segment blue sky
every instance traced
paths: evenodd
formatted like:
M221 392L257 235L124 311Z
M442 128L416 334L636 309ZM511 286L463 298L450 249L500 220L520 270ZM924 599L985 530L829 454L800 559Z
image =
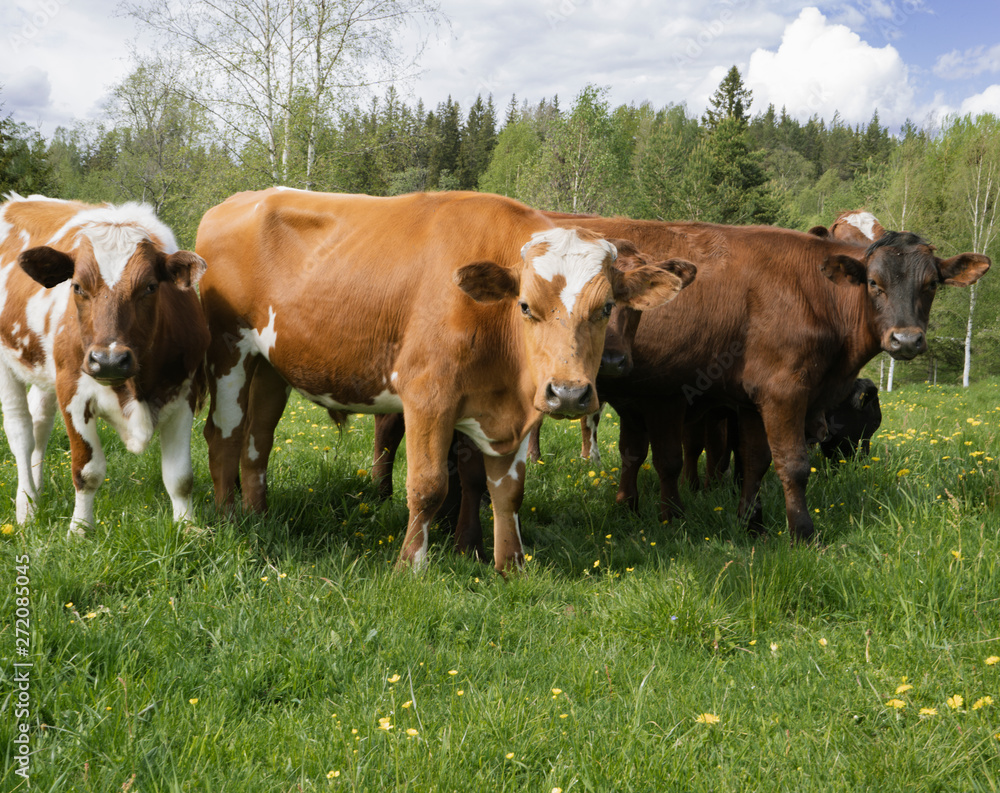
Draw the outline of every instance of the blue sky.
M656 106L682 102L699 115L730 65L737 65L754 94L754 113L772 103L803 120L815 113L829 122L836 110L849 123L866 123L877 108L882 121L894 129L908 117L921 126L935 125L946 113L1000 112L1000 4L995 0L819 0L811 4L776 0L440 0L447 23L431 36L421 61L422 74L400 87L405 97L433 106L450 95L466 109L476 95L492 93L499 109L505 107L512 93L533 103L557 93L565 108L586 83L607 87L612 104L649 101ZM56 126L97 118L110 88L130 71L129 43L137 35L132 21L114 14L118 0L5 0L0 13L0 97L5 111L51 135Z

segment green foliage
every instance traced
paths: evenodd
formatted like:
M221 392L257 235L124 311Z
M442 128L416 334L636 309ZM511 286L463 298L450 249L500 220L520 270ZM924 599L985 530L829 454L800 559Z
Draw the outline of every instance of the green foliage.
M8 116L0 115L0 196L12 191L22 195L48 193L55 184L53 168L46 155L46 145L40 134L26 125L16 123ZM0 101L0 114L4 106Z
M724 121L733 121L741 128L745 128L749 122L750 118L749 112L752 101L752 91L745 88L739 69L734 65L730 69L709 101L709 105L702 118L702 122L706 128L713 131Z
M618 462L614 413L601 423L602 466L580 459L577 424L547 421L542 435L543 464L530 464L521 524L530 558L525 573L502 580L487 566L453 555L448 536L435 532L429 566L420 574L393 571L406 521L403 462L396 467L394 499L379 504L369 478L372 419L356 416L342 433L330 426L325 411L293 397L278 430L269 472L270 514L223 516L214 512L200 416L194 429L195 499L204 530L186 532L171 524L155 446L136 458L104 427L109 476L97 497L97 525L81 543L64 537L73 500L65 432L57 425L47 456L46 488L35 524L0 534L0 567L9 577L0 599L0 621L9 628L0 649L0 676L12 688L15 558L30 558L32 789L173 791L376 790L761 790L848 791L876 789L990 790L1000 785L996 701L1000 671L997 627L1000 585L997 460L1000 382L992 380L967 389L915 386L883 397L884 421L870 458L830 467L815 453L808 494L822 538L821 545L789 545L780 484L772 472L763 483L767 540L749 538L735 518L737 497L728 486L686 495L686 518L666 527L656 519L654 473L642 470L640 514L624 513L613 504ZM16 468L0 438L0 498L11 504ZM17 790L11 753L0 774L2 790ZM0 719L1 745L13 747L15 718Z

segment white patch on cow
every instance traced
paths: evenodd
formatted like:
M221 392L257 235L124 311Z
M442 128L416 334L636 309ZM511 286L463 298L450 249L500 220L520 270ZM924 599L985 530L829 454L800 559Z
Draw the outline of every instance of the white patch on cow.
M54 392L42 387L32 386L28 393L28 403L32 421L34 438L34 448L31 458L31 466L32 478L37 495L41 493L43 486L43 460L48 441L53 428L57 403L57 398Z
M420 548L418 548L413 557L413 567L416 572L423 568L426 562L429 540L429 530L430 521L426 521L421 525L422 539L422 543Z
M191 432L194 416L189 404L190 380L184 384L177 398L162 408L160 415L161 461L162 480L170 498L175 522L190 521L192 514L192 504L191 495L193 483L193 474L190 449L191 445Z
M590 433L589 440L589 447L585 456L589 459L596 465L600 465L601 461L601 457L597 439L597 432L599 424L599 412L587 415L584 419L586 426Z
M247 453L250 461L254 462L258 460L260 455L255 446L254 438L250 433L248 441L248 449Z
M374 397L372 403L343 403L335 400L331 394L314 395L298 388L300 394L311 401L328 409L343 411L350 413L377 414L396 413L403 412L403 405L399 395L386 388Z
M500 456L494 449L492 445L496 440L491 438L486 435L478 421L472 418L464 418L458 420L455 425L454 429L468 436L483 453L495 457Z
M398 378L398 372L395 371L391 373L390 378L390 383L395 384Z
M273 308L269 306L269 319L268 323L261 331L253 330L251 335L257 348L266 359L270 362L270 355L276 344L277 336L275 328L276 313Z
M3 424L9 446L15 458L18 478L15 502L17 523L22 524L29 520L34 511L34 503L37 494L31 470L31 460L34 449L34 435L32 427L32 420L25 385L8 366L0 362L0 405L3 415Z
M525 465L528 454L528 449L530 438L530 433L523 438L513 461L508 471L504 476L497 480L489 480L491 485L495 487L499 486L506 478L510 478L515 482L519 481L520 477L518 470L518 464Z
M149 403L135 400L128 401L123 409L113 388L101 384L86 374L81 374L77 384L77 389L67 408L78 428L84 424L85 412L89 404L92 414L106 420L117 432L128 450L133 453L140 453L145 450L152 438L155 426L155 420Z
M151 207L141 203L130 202L117 206L110 206L91 208L79 212L51 237L48 244L55 245L75 229L90 240L101 276L108 287L113 287L120 279L127 263L141 242L150 241L167 254L175 253L178 249L173 234L167 226L157 218Z
M871 212L856 212L844 218L846 222L859 230L868 239L874 241L874 225L879 222Z
M228 373L216 379L216 393L212 406L212 418L215 425L219 430L223 438L229 438L243 420L244 416L239 399L240 394L246 384L246 360L257 343L252 332L241 330L235 345L239 356Z
M19 235L22 241L22 252L28 249L31 241L29 231L22 229Z
M519 516L516 510L513 514L514 527L519 549L521 549L518 554L520 557L523 552L523 544L520 529ZM523 562L523 558L518 561Z
M530 261L537 275L551 282L557 275L562 275L567 282L559 296L564 305L571 314L578 295L591 280L602 274L604 261L607 256L618 257L614 245L604 240L589 242L582 240L573 229L549 229L532 235L531 240L521 253L526 254L529 248L542 244L547 244L547 250Z

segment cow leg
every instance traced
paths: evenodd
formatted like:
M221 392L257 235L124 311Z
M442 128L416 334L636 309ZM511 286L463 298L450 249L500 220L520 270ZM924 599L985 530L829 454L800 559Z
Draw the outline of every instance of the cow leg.
M739 436L740 482L741 496L738 511L739 517L746 523L748 531L752 534L763 534L762 509L759 494L761 483L771 461L771 455L767 437L760 414L752 408L740 408L738 416Z
M407 438L407 500L409 515L407 530L401 550L398 566L412 565L414 569L419 569L425 564L428 548L430 526L444 501L448 486L447 459L453 436L454 418L423 412L404 401ZM423 404L422 400L413 400L418 405Z
M247 334L231 332L214 332L206 359L206 365L209 375L210 407L204 430L204 436L208 444L209 466L213 482L216 506L229 508L233 505L237 486L241 453L243 448L249 388L259 357L251 352L251 342Z
M61 403L68 406L62 411L70 445L72 477L76 493L74 508L68 535L84 536L86 529L94 525L94 503L97 491L104 482L107 466L97 429L97 424L90 401L78 396L69 400L61 399Z
M503 575L510 569L523 569L524 557L518 514L523 500L528 444L527 435L516 453L496 457L488 456L484 458L487 481L491 496L494 516L494 553L495 569Z
M581 456L585 459L590 459L594 464L599 466L601 463L601 456L597 439L597 432L600 421L601 413L604 408L605 403L601 403L597 412L586 416L580 419L581 427Z
M34 448L31 458L32 477L37 496L41 494L43 487L43 461L46 448L53 428L57 404L56 392L34 386L28 391L28 404L32 419L33 426Z
M706 460L705 486L709 487L721 481L730 464L729 441L727 433L727 418L706 418L704 435Z
M262 513L267 510L267 470L269 458L274 442L274 432L286 405L290 391L288 384L266 360L260 359L255 368L249 386L244 442L241 450L240 467L244 508Z
M486 561L480 512L483 494L487 491L487 478L483 454L467 436L458 432L453 444L460 483L461 499L459 512L455 527L455 549L462 554L468 554L471 550L479 561ZM455 478L449 477L449 489Z
M533 427L529 433L528 456L534 463L540 460L540 429L543 422L540 421Z
M639 499L637 481L639 472L648 452L649 442L645 424L639 411L632 409L625 410L619 409L620 426L619 448L622 468L619 486L615 503L627 505L632 511L638 511Z
M379 497L384 500L390 499L393 491L392 473L396 454L405 432L405 424L403 414L399 413L377 414L374 419L375 435L371 476L376 485Z
M161 466L162 479L171 501L174 522L192 522L192 508L193 472L191 456L191 436L194 414L188 399L183 398L160 424Z
M706 432L706 422L704 418L701 418L685 422L682 433L683 467L683 478L692 492L700 490L701 483L698 471L698 463L702 452L705 448Z
M762 407L762 416L776 471L782 483L785 495L787 520L790 534L793 540L809 540L814 534L813 522L808 513L805 495L810 469L805 433L806 396L802 394L798 400L783 400L779 403L767 402Z
M683 514L683 508L677 483L683 467L683 455L682 442L685 406L684 401L678 399L667 401L648 410L646 422L648 427L653 463L660 480L660 521L668 521Z
M6 365L0 363L0 404L3 414L3 426L16 463L18 480L15 501L17 522L22 525L31 518L34 512L37 490L36 482L33 476L33 456L35 449L35 437L25 384L18 380Z

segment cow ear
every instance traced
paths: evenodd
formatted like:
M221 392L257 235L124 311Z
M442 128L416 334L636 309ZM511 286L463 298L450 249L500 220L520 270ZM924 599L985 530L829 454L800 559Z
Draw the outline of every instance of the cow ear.
M947 260L939 261L939 269L942 280L946 285L963 286L968 286L976 282L990 268L991 262L988 256L972 253L963 253Z
M205 260L193 252L182 250L166 257L163 266L165 274L164 280L172 281L179 288L184 289L191 288L199 282L207 267Z
M834 283L841 283L845 281L855 285L864 284L867 279L867 270L864 263L852 257L842 254L836 254L826 259L821 266L822 273Z
M624 272L616 267L610 268L609 275L616 304L640 310L647 310L663 304L671 300L685 287L693 281L697 269L694 264L682 259L670 259L659 263L643 265Z
M482 303L490 303L517 297L520 287L519 273L489 261L481 261L465 265L458 269L453 276L454 283L473 300Z
M75 261L67 254L47 246L42 246L23 251L18 257L18 263L24 272L41 285L47 288L51 288L69 279L73 276L75 268Z
M830 236L829 229L824 226L818 225L809 229L808 234L818 237L823 238L827 238Z

